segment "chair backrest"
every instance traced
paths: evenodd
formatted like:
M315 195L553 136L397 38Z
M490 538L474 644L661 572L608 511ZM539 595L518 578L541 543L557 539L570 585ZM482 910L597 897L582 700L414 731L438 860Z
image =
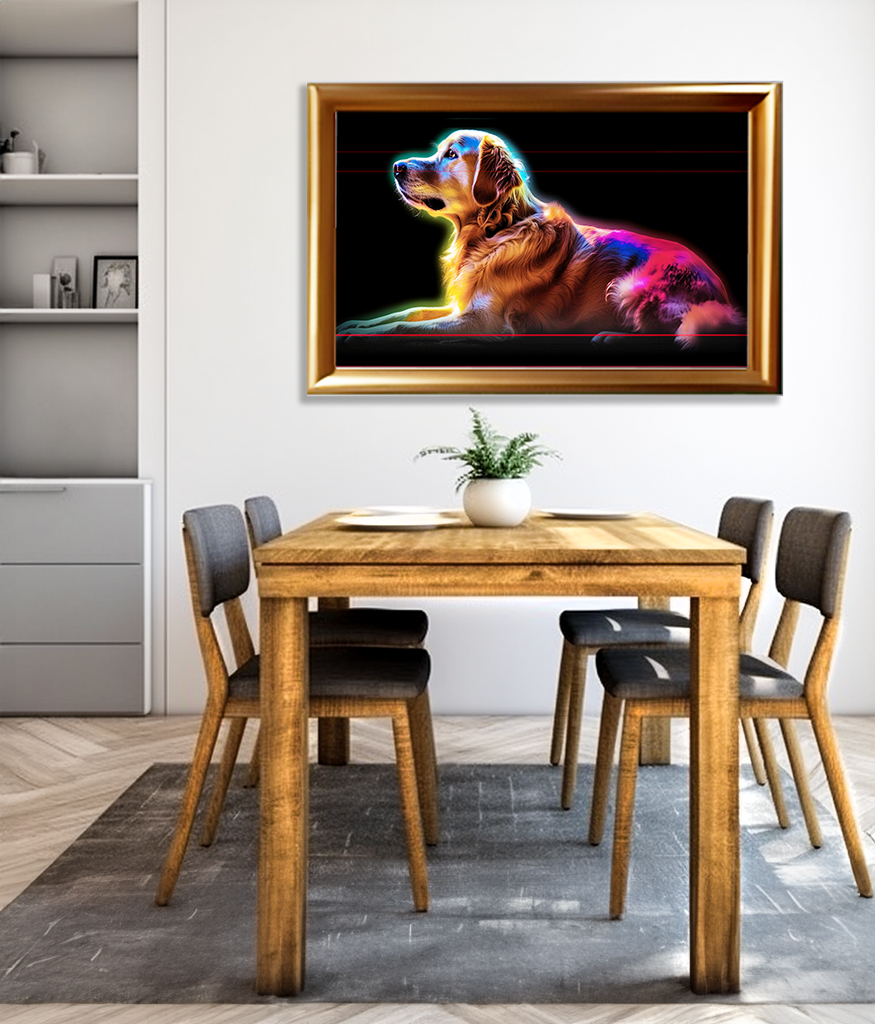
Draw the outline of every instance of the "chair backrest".
M815 607L826 617L834 617L839 610L845 563L851 528L850 516L844 512L798 507L789 511L782 526L776 564L776 586L784 598Z
M774 516L773 502L769 500L743 497L730 497L723 506L718 529L718 536L722 539L743 547L747 550L747 559L742 568L742 575L750 580L750 587L740 616L739 635L740 650L746 651L750 649L764 585L764 572Z
M216 505L186 511L183 515L183 528L189 538L201 614L208 617L217 606L228 600L239 597L248 589L250 581L249 551L245 524L239 509L231 505Z
M259 496L246 499L244 506L250 541L253 548L265 543L281 535L282 529L279 514L275 503L269 496Z
M748 557L742 568L742 574L754 584L762 580L774 515L773 501L768 500L740 497L730 497L723 506L718 529L718 536L722 539L746 548Z
M189 510L183 514L183 536L195 622L210 694L223 699L226 692L229 672L211 617L214 610L221 605L226 619L237 668L254 656L254 646L239 598L248 590L250 579L249 547L244 519L239 509L231 505L216 505Z
M851 518L846 512L797 507L788 512L782 525L776 561L776 587L785 600L769 653L772 658L784 666L788 664L801 606L808 605L818 610L824 619L805 676L806 695L823 696L838 632L842 596L851 532Z

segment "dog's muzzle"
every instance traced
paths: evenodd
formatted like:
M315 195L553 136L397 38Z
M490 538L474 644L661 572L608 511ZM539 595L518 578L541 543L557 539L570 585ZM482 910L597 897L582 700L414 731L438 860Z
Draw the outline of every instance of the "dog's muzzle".
M411 186L417 184L411 181L411 175L408 161L397 161L393 166L393 173L396 185L400 193L405 200L413 205L423 205L433 211L438 211L444 208L445 202L437 196L425 196L417 195L411 191Z

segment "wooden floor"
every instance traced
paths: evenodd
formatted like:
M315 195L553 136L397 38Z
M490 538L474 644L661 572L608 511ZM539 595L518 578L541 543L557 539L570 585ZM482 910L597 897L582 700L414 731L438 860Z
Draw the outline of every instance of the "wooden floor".
M185 717L134 719L0 719L0 813L2 848L0 867L0 906L5 906L48 866L109 804L153 762L189 760L198 719ZM857 1004L800 1006L761 1005L730 1007L703 1001L692 1006L556 1005L527 1006L306 1004L274 1006L63 1005L3 1006L3 1024L66 1024L72 1022L127 1024L226 1024L295 1024L341 1024L550 1024L634 1022L640 1024L719 1022L783 1024L875 1024L875 1006ZM535 717L440 718L435 721L439 757L446 762L544 762L549 746L550 720ZM842 751L851 779L870 865L875 867L875 717L837 719ZM391 735L381 722L354 722L353 757L359 761L392 761ZM816 796L828 807L832 807L806 725L800 726ZM597 722L586 721L580 759L593 759ZM674 723L675 760L684 761L686 753L685 723Z

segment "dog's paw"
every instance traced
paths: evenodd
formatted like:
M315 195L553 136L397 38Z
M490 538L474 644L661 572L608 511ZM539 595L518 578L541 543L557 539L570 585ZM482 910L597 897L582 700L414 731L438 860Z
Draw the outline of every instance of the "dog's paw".
M336 332L338 335L343 334L358 333L373 326L372 321L352 320L348 320L336 326Z
M602 332L591 337L594 344L603 344L607 345L626 340L628 338L628 334L612 332Z
M357 337L368 336L375 336L380 337L399 333L395 324L376 324L366 321L348 321L336 327L336 337L353 336Z

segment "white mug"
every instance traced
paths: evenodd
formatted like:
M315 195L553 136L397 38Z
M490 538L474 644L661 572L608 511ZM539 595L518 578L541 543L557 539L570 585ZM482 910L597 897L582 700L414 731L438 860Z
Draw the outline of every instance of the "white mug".
M3 155L3 172L7 174L37 174L37 158L34 152L22 151L24 152L8 152Z

